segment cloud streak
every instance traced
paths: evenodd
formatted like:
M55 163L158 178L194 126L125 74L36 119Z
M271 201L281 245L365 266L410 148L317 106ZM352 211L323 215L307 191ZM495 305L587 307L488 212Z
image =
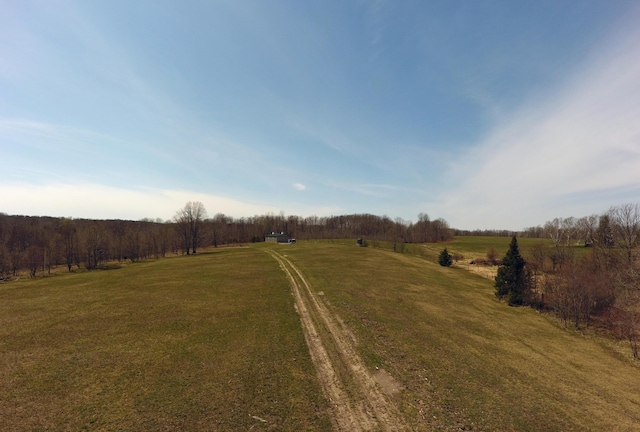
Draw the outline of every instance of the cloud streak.
M615 203L608 201L612 191L626 191L627 200L637 200L640 186L640 59L637 55L640 50L640 31L635 30L616 40L603 52L596 52L593 58L577 69L562 91L526 105L520 110L499 125L471 151L452 166L453 177L462 179L459 187L443 194L441 208L455 227L477 228L477 220L492 221L494 227L523 228L511 226L512 221L518 220L533 225L540 224L552 217L564 216L565 204L580 196L583 200L582 207L588 214L604 210ZM592 199L583 199L591 195Z
M91 183L70 184L61 182L41 185L16 183L0 183L0 196L4 197L0 211L9 214L16 214L95 219L123 219L136 220L147 218L168 220L188 201L199 201L203 203L210 216L220 213L235 217L244 217L284 211L280 204L285 205L288 213L303 216L315 215L324 216L340 213L341 209L335 206L317 205L306 206L294 203L280 203L258 202L184 190L144 188L132 189L113 187Z
M6 200L4 206L0 211L10 214L69 216L78 218L115 219L141 219L146 217L168 219L188 201L201 201L210 213L215 214L219 210L226 214L237 217L279 211L276 207L266 204L245 202L231 198L180 190L168 190L147 188L137 189L126 189L86 183L74 185L63 183L53 183L45 185L10 184L0 184L0 193Z

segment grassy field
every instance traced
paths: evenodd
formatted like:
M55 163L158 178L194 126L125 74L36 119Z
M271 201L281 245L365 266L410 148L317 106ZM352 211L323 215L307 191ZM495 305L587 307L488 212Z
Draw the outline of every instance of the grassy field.
M128 265L116 270L87 272L0 285L0 415L2 431L70 430L217 430L224 431L253 430L328 430L331 425L293 304L288 282L270 256L254 249L238 248L218 252Z
M397 400L403 413L416 430L557 431L639 430L640 424L640 368L631 360L627 346L568 331L554 320L528 308L511 308L495 300L492 282L460 269L440 267L431 255L426 259L373 248L359 248L345 244L302 243L287 251L288 256L307 276L308 280L356 335L361 353L370 368L383 367L406 387Z
M486 254L491 247L497 251L497 256L500 260L507 252L511 241L511 237L462 236L454 237L454 240L443 245L433 245L427 246L433 248L442 248L445 246L452 252L461 252L465 257L465 259L482 258L486 258ZM550 239L530 238L518 238L518 244L521 254L526 258L530 258L533 246L542 245L549 249L553 248L553 244ZM591 249L583 246L574 246L570 248L573 254L576 258L580 258L586 254L591 252Z
M627 431L640 429L640 366L631 359L626 345L567 330L551 318L527 308L511 308L495 300L492 282L459 268L444 268L435 263L439 246L418 257L370 247L358 248L353 242L305 242L283 246L264 244L128 265L118 269L16 281L0 285L0 415L4 430L331 430L328 403L322 395L308 351L287 278L264 248L276 248L300 269L314 291L354 334L358 351L370 371L384 367L403 387L393 400L413 430L540 431ZM452 250L483 253L493 246L502 256L510 239L471 242L464 238L446 245Z
M488 250L491 248L495 249L499 258L502 258L508 250L511 241L511 237L497 237L475 236L461 236L453 238L455 239L445 245L453 251L458 251L464 254L480 257L485 257ZM537 244L543 244L548 247L552 246L551 240L535 238L518 238L518 243L520 250L523 255L527 255L532 247Z

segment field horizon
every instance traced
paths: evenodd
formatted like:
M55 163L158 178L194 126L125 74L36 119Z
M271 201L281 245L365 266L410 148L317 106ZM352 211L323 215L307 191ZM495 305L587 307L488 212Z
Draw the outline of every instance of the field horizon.
M528 308L511 308L495 299L491 281L459 267L439 267L436 255L443 246L471 255L486 252L488 243L473 246L461 241L424 247L419 255L402 254L379 248L358 248L352 240L333 241L301 241L294 245L257 244L208 250L193 255L132 263L110 270L60 274L48 278L22 279L0 285L0 381L4 390L0 400L0 414L9 430L295 430L342 430L345 424L336 419L350 409L355 430L409 430L560 431L635 430L640 424L640 369L624 344L589 333L566 330L557 319ZM323 370L336 375L337 391L323 381ZM330 392L343 395L345 411L340 414ZM313 351L312 345L325 350L325 357Z

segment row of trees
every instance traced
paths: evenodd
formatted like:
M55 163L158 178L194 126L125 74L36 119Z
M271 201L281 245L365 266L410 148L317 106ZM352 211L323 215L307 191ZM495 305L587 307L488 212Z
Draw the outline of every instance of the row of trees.
M527 262L520 254L515 236L496 276L496 295L507 300L512 305L526 304L550 310L563 320L566 326L570 323L576 328L589 327L595 318L614 334L629 341L634 357L638 358L638 340L640 329L640 258L638 252L640 241L640 204L626 204L612 208L604 214L581 219L556 219L546 224L544 229L552 242L551 247L540 244L531 248ZM590 247L576 253L578 244ZM590 221L588 225L583 224L585 219Z
M477 230L454 230L455 236L491 236L502 237L539 238L551 239L555 245L580 245L590 247L597 241L603 241L602 237L598 238L598 229L606 231L608 229L617 230L616 234L612 232L607 233L610 242L614 235L625 240L629 244L638 236L636 223L638 216L638 209L636 204L624 204L613 207L603 215L594 214L589 216L578 217L555 218L541 225L525 228L520 231L514 231L493 229Z
M64 265L70 270L83 266L90 270L98 268L108 261L136 260L163 257L169 254L192 254L202 247L263 241L265 235L273 231L282 232L299 239L363 238L401 243L419 243L445 241L452 238L453 232L443 219L432 220L425 214L421 214L415 223L383 216L363 214L323 217L313 216L305 217L270 214L241 218L235 218L219 213L209 219L203 203L190 201L168 221L146 219L139 221L113 220L94 220L44 217L12 216L0 213L0 278L5 278L27 269L31 275L50 272L52 267Z
M70 272L73 267L84 266L88 269L96 269L107 261L120 261L128 259L135 261L152 257L156 258L177 250L174 238L174 231L170 225L152 221L132 221L114 220L102 221L62 218L14 216L0 215L0 277L4 278L26 269L33 277L39 272L50 272L52 267L65 265Z
M581 245L589 247L597 243L613 245L614 243L618 246L624 248L627 253L637 245L640 233L640 209L637 203L628 203L618 206L614 206L607 212L600 215L596 214L579 218L572 217L558 218L548 221L543 225L524 229L519 235L523 237L536 238L550 238L555 246L562 245Z

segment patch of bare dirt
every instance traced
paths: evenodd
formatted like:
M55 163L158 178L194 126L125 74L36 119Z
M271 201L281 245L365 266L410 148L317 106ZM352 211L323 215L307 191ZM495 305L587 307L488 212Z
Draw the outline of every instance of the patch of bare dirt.
M495 280L497 273L498 266L482 265L478 265L472 264L465 262L456 263L456 266L491 280Z
M392 376L384 369L380 367L373 376L376 381L382 389L386 394L392 396L401 392L403 389L402 385Z

